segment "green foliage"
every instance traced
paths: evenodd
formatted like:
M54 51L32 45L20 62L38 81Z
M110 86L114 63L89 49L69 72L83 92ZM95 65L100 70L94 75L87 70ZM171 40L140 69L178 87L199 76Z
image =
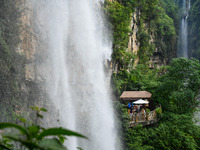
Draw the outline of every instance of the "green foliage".
M132 52L128 52L130 51L126 48L128 47L129 35L131 31L129 25L130 27L131 12L132 12L130 8L125 6L123 6L119 3L115 1L112 3L108 1L106 1L105 4L105 11L108 16L108 20L110 21L110 26L113 33L113 51L112 58L114 62L118 64L118 69L123 69L128 67L132 62L133 65L135 57Z
M136 5L137 10L140 14L138 19L137 20L137 25L139 26L139 30L137 34L137 38L140 44L140 47L138 53L139 59L139 63L146 64L148 64L150 56L152 56L156 48L157 52L161 58L162 59L170 60L171 58L175 57L176 52L177 38L178 31L177 33L175 32L179 30L178 29L177 22L178 15L174 12L170 15L168 8L171 6L173 6L172 10L176 10L177 7L175 5L173 1L161 0L155 0L151 1L147 0L140 1L138 0L135 5ZM174 19L176 23L176 27L173 20Z
M125 109L125 105L120 103L121 102L116 101L115 100L114 105L116 112L117 118L118 118L120 119L116 121L118 121L117 123L120 127L120 131L125 130L123 131L127 131L128 130L129 118L130 120L129 115L126 108ZM123 134L123 133L124 132L120 133Z
M148 64L150 56L152 56L152 55L155 50L155 45L152 40L153 40L151 27L150 26L151 22L157 20L158 15L157 10L158 4L158 0L144 0L142 1L136 0L135 4L137 11L137 13L140 13L137 19L137 25L139 28L138 32L137 33L137 39L140 44L139 45L139 51L137 52L139 59L139 63L142 64Z
M154 19L157 18L157 9L159 0L136 0L136 8L138 8L140 13L141 13L141 18L144 19L144 22L149 22L149 21Z
M137 15L134 21L135 21L138 28L137 37L139 44L139 49L137 53L137 57L139 58L139 64L144 65L143 68L148 67L150 58L154 53L157 48L157 53L160 57L161 61L165 59L165 60L169 60L176 55L176 48L177 40L176 29L173 20L167 15L169 14L173 19L177 21L177 14L175 14L176 7L174 2L169 0L141 0L126 0L124 1L118 0L118 2L114 1L113 3L106 1L105 6L105 10L108 15L108 18L110 22L113 33L113 51L112 60L118 67L118 72L112 75L112 79L114 86L114 90L118 97L124 90L149 90L154 93L154 88L160 83L156 80L156 72L151 74L151 71L147 69L139 69L142 67L137 67L133 70L134 62L136 57L127 49L128 45L128 39L131 34L130 29L131 13L136 13ZM174 11L170 13L171 9ZM140 70L145 70L144 72Z
M122 70L116 74L115 73L112 75L112 79L114 87L115 95L116 93L119 97L121 95L123 91L128 90L126 91L136 90L134 91L141 90L146 90L151 92L154 93L155 89L159 85L159 81L157 79L159 71L160 70L155 69L155 70L148 69L150 68L146 66L141 64L139 65L137 65L136 68L132 69L131 71L123 70Z
M190 56L191 56L198 59L199 61L200 59L200 25L199 27L200 21L200 0L196 0L191 2L192 4L189 14L188 22L189 26L188 27L189 31L188 34L189 34L188 38L189 48L191 53Z
M131 7L129 8L133 9L135 5L135 0L115 0L118 2L122 5L126 7Z
M142 128L142 126L138 126L135 128L131 129L130 128L126 139L127 141L127 150L131 149L148 150L156 150L160 149L167 150L175 150L184 149L191 150L198 149L199 141L200 130L199 126L194 125L189 116L185 115L178 115L166 113L163 117L164 118L157 127L146 128Z
M195 98L197 94L200 87L200 65L198 61L194 59L190 60L185 58L177 58L172 60L171 64L166 71L166 74L164 75L160 78L161 84L156 91L155 99L160 103L162 104L164 110L182 114L183 113L192 113L197 106L197 102Z
M156 112L157 118L160 118L162 115L162 109L163 108L160 107L156 108Z
M29 135L27 131L21 126L16 124L10 123L0 123L0 129L9 128L15 128L22 132L22 134L24 134L28 136Z
M75 136L79 137L86 138L86 137L78 133L76 133L72 131L61 128L51 128L47 129L42 132L38 135L38 139L41 139L47 136L51 136L62 135L71 136Z
M162 7L165 11L168 16L173 20L175 29L176 29L177 34L178 36L179 26L179 16L180 18L178 11L179 13L178 7L174 0L160 0L160 3Z
M159 69L151 70L147 66L143 65L139 65L134 69L130 71L124 70L117 74L113 75L115 86L120 95L123 90L146 90L152 93L154 102L162 105L162 109L157 107L156 112L158 116L162 115L161 119L157 125L153 127L143 128L139 126L135 128L131 128L127 130L127 127L122 126L125 130L124 136L126 149L152 150L163 149L169 150L170 149L176 150L183 149L199 149L200 145L200 127L195 125L192 119L194 111L195 111L198 104L196 99L200 86L200 64L198 60L194 59L189 60L185 58L177 58L172 60L170 66L163 67ZM124 112L120 109L118 110L122 112L117 114L120 116L125 116Z
M151 27L154 33L155 39L155 47L156 47L158 52L160 53L161 59L165 59L169 60L174 57L175 57L176 52L177 38L176 38L177 36L176 31L173 20L167 15L165 11L162 7L158 6L157 10L158 14L158 16L156 20L151 21Z
M142 64L148 64L150 56L152 56L153 53L155 49L155 45L154 44L149 42L150 40L150 36L143 26L143 23L142 23L137 34L137 38L140 42L140 44L139 51L137 52L139 59L139 63Z
M172 36L176 34L175 32L174 23L173 25L173 21L168 15L167 16L165 12L161 7L160 9L159 13L160 11L159 17L156 22L158 27L157 32L157 36L162 37L162 38L165 37L167 38L168 36L168 41L171 37ZM173 37L172 39L174 39Z
M157 52L162 59L171 60L176 54L177 43L178 25L178 16L176 12L174 12L178 10L176 4L171 0L137 0L133 1L129 0L124 1L118 0L119 3L116 2L112 3L108 3L110 7L108 7L107 11L109 15L109 20L111 20L111 26L114 27L113 34L113 47L114 51L113 56L113 61L119 65L119 69L123 68L124 69L128 68L133 65L134 58L132 61L133 56L129 56L127 52L128 35L130 32L130 26L129 28L130 21L130 17L131 19L130 13L136 13L137 15L135 19L136 24L139 29L137 33L137 39L139 43L139 50L137 54L139 58L139 64L148 64L150 58L157 48ZM130 11L125 11L122 9L127 9ZM119 17L123 16L123 19ZM120 41L121 45L118 44ZM125 18L124 16L129 16ZM134 26L131 28L135 28Z
M64 150L68 149L63 145L65 138L66 140L65 136L73 136L82 138L86 138L86 137L76 132L59 127L60 128L50 128L46 129L38 125L33 124L29 126L25 127L12 123L0 123L0 130L5 130L11 128L13 128L15 132L4 134L3 135L1 140L0 149L16 149L16 148L13 143L16 142L20 144L21 148L26 148L32 150L59 150ZM33 108L37 111L43 110L41 111L46 111L46 109L42 108L35 107ZM41 116L36 116L39 117Z
M41 115L41 112L46 112L48 111L44 108L39 108L36 106L32 107L29 107L33 110L36 111L36 116L39 118L43 118L43 115Z
M150 109L146 108L145 110L148 114L150 111Z

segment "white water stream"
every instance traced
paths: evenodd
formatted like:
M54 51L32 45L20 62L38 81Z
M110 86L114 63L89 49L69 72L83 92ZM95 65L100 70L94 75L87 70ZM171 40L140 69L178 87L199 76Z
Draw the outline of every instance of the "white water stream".
M182 57L189 58L188 55L189 51L188 50L188 22L187 18L188 20L189 11L191 7L191 1L189 0L183 0L182 11L182 15L180 29L179 37L179 41L178 54L177 52L178 57ZM200 112L197 112L194 114L195 116L194 120L198 122L195 123L198 125L200 125ZM199 97L200 95L198 95L197 98L198 101L200 101L200 97ZM200 106L197 108L198 110L200 107Z
M32 0L33 7L37 13L37 20L43 30L40 35L44 40L46 42L49 55L47 59L48 63L48 68L50 68L50 73L47 85L49 96L54 105L55 109L58 115L54 120L59 119L60 124L65 128L77 131L87 136L90 140L71 138L68 139L67 147L71 150L75 150L79 146L86 150L118 150L119 148L116 141L117 135L117 130L115 126L113 106L109 92L108 82L105 72L104 63L106 59L110 59L111 52L111 44L104 32L105 29L99 5L100 0L44 0L39 2L38 0Z
M190 8L190 0L183 0L182 9L182 14L180 28L179 39L179 43L177 56L179 57L183 57L188 58L188 19L187 21L188 17L188 16Z

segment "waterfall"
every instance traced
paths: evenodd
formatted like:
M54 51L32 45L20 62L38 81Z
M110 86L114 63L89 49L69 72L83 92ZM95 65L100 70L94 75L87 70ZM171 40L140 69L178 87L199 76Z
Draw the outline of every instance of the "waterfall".
M180 27L178 47L178 51L177 56L179 57L183 57L188 58L188 20L187 22L190 6L190 0L189 1L185 0L183 0L182 7L182 11L181 16L182 14L181 20Z
M61 126L81 133L89 138L88 140L84 139L68 138L67 147L70 149L76 149L76 147L80 147L86 150L116 150L120 149L116 142L117 136L117 131L115 124L114 117L115 117L108 85L109 80L104 72L105 68L104 64L105 60L110 59L111 52L111 41L106 34L105 24L100 6L103 1L99 0L46 0L40 1L36 0L32 0L32 6L34 11L33 15L37 20L37 30L40 37L40 44L46 46L47 54L46 62L49 72L46 86L48 90L48 95L50 99L49 103L53 103L55 118L52 119L58 120Z

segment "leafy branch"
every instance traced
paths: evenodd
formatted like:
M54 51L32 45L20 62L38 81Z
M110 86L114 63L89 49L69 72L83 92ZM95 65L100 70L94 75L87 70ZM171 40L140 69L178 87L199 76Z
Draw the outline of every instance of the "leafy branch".
M7 150L15 149L13 143L17 142L18 143L19 143L21 147L26 148L30 150L67 150L67 148L63 144L66 138L66 136L73 136L86 139L88 138L79 133L66 129L60 127L52 128L48 128L46 129L38 125L33 124L29 126L26 127L12 123L0 123L0 130L8 129L12 128L16 132L12 133L7 133L2 135L2 139L0 139L0 150L6 149ZM32 107L32 109L36 110L37 117L42 118L43 116L39 113L42 111L48 111L44 108Z

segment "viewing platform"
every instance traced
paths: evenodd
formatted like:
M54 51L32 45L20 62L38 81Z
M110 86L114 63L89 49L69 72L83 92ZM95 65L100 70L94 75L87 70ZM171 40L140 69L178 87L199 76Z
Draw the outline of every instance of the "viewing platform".
M130 122L129 127L134 127L138 125L139 124L143 124L141 125L146 126L154 124L158 121L156 114L156 110L155 110L148 112L145 114L141 112L132 114L130 114Z
M134 127L138 125L139 124L143 124L141 125L146 126L154 124L159 120L158 118L159 114L156 114L156 112L161 113L162 109L161 107L156 108L152 99L151 98L152 94L147 91L124 91L120 97L125 105L125 108L127 108L128 113L130 116L129 127ZM159 109L158 110L158 111L155 110Z

